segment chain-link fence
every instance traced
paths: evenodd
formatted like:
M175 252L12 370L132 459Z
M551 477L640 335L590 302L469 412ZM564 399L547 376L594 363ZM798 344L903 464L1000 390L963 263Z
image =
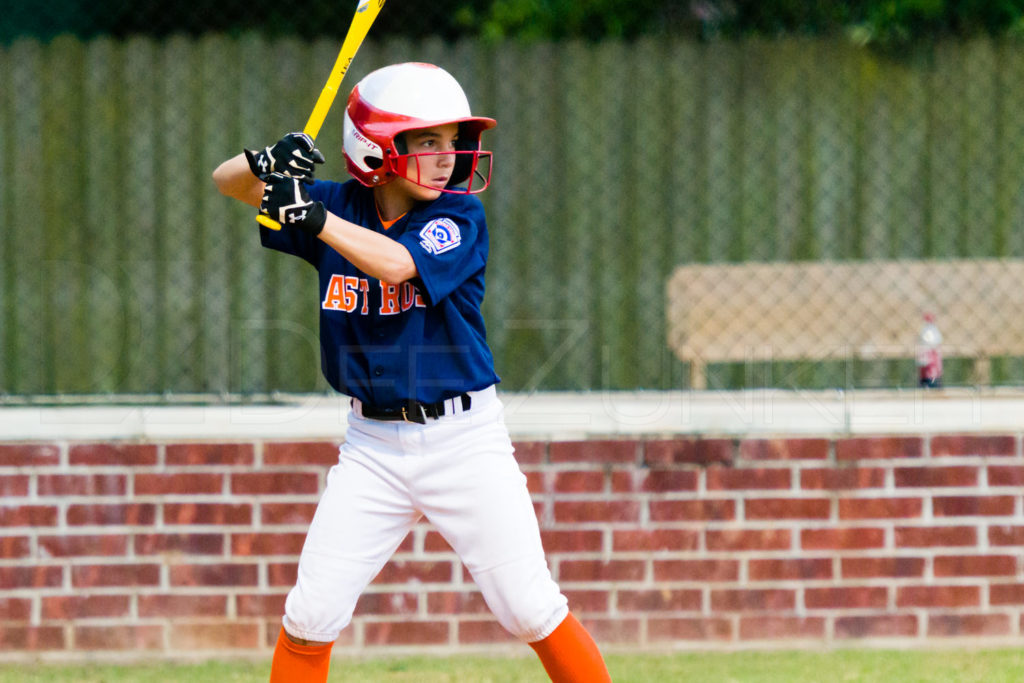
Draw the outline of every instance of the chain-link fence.
M899 60L833 40L792 39L697 43L665 35L633 41L520 43L390 37L376 30L357 55L342 90L379 65L406 60L438 62L460 79L476 111L500 122L483 140L496 154L494 183L482 197L488 209L491 245L485 313L499 372L508 390L672 389L698 384L712 388L914 386L915 338L926 308L957 342L946 350L945 383L1020 384L1024 378L1024 352L993 340L992 329L1024 318L1016 260L1024 258L1024 44L986 40L944 43ZM211 32L167 36L16 38L0 49L0 391L8 400L65 395L255 396L326 389L319 375L316 280L304 262L260 249L251 209L217 194L209 173L225 158L302 126L336 56L340 38L268 37L264 34ZM673 297L667 286L679 266L730 266L710 275L713 306L737 324L708 332L686 310L702 302ZM317 142L329 159L320 177L345 178L338 102ZM819 264L831 286L814 287L799 270L786 276L805 286L782 287L768 265ZM950 266L986 263L980 280L950 276ZM882 271L891 296L861 299Z

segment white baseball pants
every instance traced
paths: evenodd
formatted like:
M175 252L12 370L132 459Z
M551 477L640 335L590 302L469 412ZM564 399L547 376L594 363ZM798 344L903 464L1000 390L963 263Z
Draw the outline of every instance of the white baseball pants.
M552 578L542 548L538 524L525 479L514 458L511 441L503 420L503 407L493 387L473 394L471 410L418 424L369 420L352 411L345 443L340 448L339 463L329 471L326 489L318 505L300 557L297 582L287 597L283 626L290 635L310 641L331 642L349 624L358 598L421 517L425 516L444 537L466 565L493 614L510 633L528 643L547 637L568 614L567 601Z

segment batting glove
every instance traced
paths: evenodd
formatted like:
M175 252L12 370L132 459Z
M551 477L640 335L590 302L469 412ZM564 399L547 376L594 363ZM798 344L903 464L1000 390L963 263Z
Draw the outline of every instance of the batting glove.
M312 138L304 133L293 132L286 135L271 147L267 147L262 150L243 150L253 175L264 181L272 173L278 173L295 178L313 178L316 164L325 162L324 156L315 146Z
M313 236L319 235L325 225L327 213L322 201L313 202L309 196L305 186L307 181L274 172L267 177L260 210L283 225L291 225Z

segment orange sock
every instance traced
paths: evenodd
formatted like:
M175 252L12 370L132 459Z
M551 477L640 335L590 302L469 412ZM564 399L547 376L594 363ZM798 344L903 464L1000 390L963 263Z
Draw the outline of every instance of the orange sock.
M548 675L553 683L611 683L611 678L596 644L588 632L571 612L556 629L547 637L540 641L529 643L539 657Z
M290 640L282 627L279 634L274 653L270 679L270 683L326 683L329 673L330 655L333 643L315 646L300 645Z

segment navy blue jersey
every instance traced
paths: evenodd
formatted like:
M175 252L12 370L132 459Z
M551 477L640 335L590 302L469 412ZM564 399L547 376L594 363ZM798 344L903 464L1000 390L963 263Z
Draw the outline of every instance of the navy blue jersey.
M480 307L484 296L484 274L489 247L483 206L475 196L443 193L436 201L419 204L385 231L375 206L372 190L352 180L345 183L318 181L308 187L310 198L324 202L327 210L348 221L396 239L409 250L417 267L418 277L399 285L384 283L362 272L322 241L286 224L279 232L260 227L262 245L300 257L316 267L319 273L321 366L325 378L335 390L378 407L396 407L409 398L431 403L497 383Z

